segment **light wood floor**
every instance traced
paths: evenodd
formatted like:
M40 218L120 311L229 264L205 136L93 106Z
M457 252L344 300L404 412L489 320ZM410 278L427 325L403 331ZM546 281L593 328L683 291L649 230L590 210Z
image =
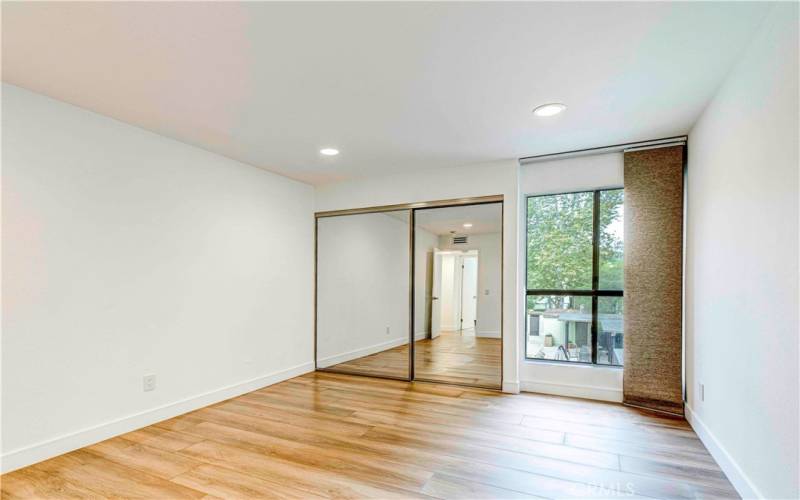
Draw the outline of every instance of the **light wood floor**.
M499 389L501 381L501 340L496 338L486 338L458 332L442 332L437 338L415 341L415 378L447 383L464 384ZM408 377L408 345L404 345L335 365L329 368L342 372L401 377Z
M422 383L411 383L318 372L305 375L2 476L2 498L279 498L424 498L516 498L530 496L550 498L600 497L651 498L732 498L737 494L685 421L652 415L619 405L531 394L508 395L486 390Z

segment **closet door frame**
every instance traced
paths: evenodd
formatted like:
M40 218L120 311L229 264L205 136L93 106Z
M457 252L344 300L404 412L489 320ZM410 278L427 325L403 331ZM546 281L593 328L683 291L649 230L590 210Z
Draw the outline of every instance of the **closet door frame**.
M315 213L314 234L314 361L315 371L407 381L435 382L426 380L415 379L414 365L415 359L414 311L415 293L414 275L415 267L415 217L416 209L440 208L499 203L501 208L501 264L500 268L501 280L501 295L500 334L501 344L500 367L500 383L498 387L484 387L487 388L501 390L503 381L504 305L505 300L504 289L504 243L503 239L505 231L504 218L504 195L499 195L484 196L401 204L317 212ZM317 363L318 307L318 274L317 270L319 254L318 233L318 223L321 218L361 214L409 210L409 324L408 377L374 374L363 374L329 368L320 368ZM449 385L474 385L445 382Z

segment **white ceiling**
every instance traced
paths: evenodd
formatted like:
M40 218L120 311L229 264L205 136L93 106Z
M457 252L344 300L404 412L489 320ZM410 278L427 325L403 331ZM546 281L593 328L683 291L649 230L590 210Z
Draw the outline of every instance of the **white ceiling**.
M471 234L498 233L502 231L502 209L499 203L492 204L470 205L456 207L438 208L419 210L415 211L415 225L437 235L450 235L452 230L458 234ZM473 224L472 228L463 228L464 222Z
M685 134L745 47L769 6L763 3L682 2L604 3L353 3L115 2L76 3L2 2L3 80L253 165L313 183L413 169L449 166ZM570 109L556 118L542 119L530 114L535 104L563 101ZM318 149L335 146L343 152L337 158L320 157Z

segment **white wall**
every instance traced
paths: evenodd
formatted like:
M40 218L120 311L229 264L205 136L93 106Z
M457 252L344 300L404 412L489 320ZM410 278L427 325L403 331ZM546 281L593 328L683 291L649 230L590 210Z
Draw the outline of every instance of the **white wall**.
M686 299L686 377L690 421L742 495L772 498L800 498L798 482L798 285L798 48L798 4L786 4L775 6L745 54L689 134ZM705 385L705 401L700 401L698 385Z
M518 210L518 163L515 159L489 163L420 171L411 171L389 176L365 178L319 186L315 189L316 211L365 207L490 195L504 195L504 272L503 291L505 298L503 316L503 389L513 393L519 389L518 368L518 350L517 323L520 317L517 313L518 302L516 298L519 292L517 280L518 236L517 224Z
M478 287L476 336L499 338L501 329L501 233L485 233L481 234L469 234L468 244L452 245L452 236L441 236L439 245L441 249L468 250L478 250Z
M3 470L9 470L251 390L312 369L313 231L313 191L311 187L9 85L3 85L2 150L3 178L3 238L2 437ZM143 393L142 375L157 374L157 390Z
M526 227L526 205L525 196L619 187L623 186L623 153L584 156L534 163L520 167L520 190L522 195L518 214L522 223L519 228L519 262L525 263ZM564 364L525 360L525 333L524 324L526 311L524 296L519 292L521 324L519 353L521 358L520 377L522 390L622 402L622 368ZM522 291L525 286L525 265L521 264L518 270Z
M409 224L407 211L402 214L372 213L320 218L317 224L317 366L326 367L379 352L408 343L409 329ZM405 221L396 218L405 215Z

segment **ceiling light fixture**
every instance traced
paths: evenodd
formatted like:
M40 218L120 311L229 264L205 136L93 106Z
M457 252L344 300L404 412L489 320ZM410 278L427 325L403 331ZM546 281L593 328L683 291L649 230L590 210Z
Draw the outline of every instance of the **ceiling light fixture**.
M464 223L463 226L465 228L470 228L474 225L471 223Z
M334 156L339 154L339 150L332 148L324 148L320 150L320 154L327 156Z
M541 105L535 108L533 112L536 116L543 117L548 117L556 115L564 111L568 107L561 103L549 103L547 104Z

